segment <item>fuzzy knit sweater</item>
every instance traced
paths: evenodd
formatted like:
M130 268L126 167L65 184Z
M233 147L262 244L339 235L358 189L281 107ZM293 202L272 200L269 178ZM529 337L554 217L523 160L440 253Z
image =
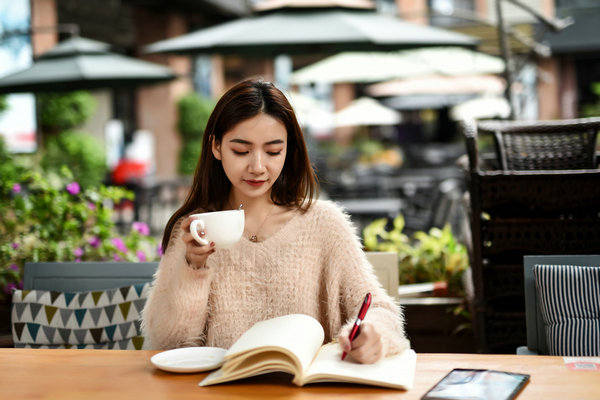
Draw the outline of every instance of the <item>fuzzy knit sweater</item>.
M142 329L152 348L165 349L189 346L211 346L228 348L248 329L258 321L294 313L306 314L318 320L324 328L326 342L335 339L343 325L353 323L366 292L372 292L372 303L365 320L374 324L382 335L385 355L397 353L409 347L409 341L405 338L402 312L381 287L363 251L357 234L347 215L333 202L317 199L306 213L297 212L286 224L270 237L256 243L244 238L231 248L218 250L207 259L207 268L199 270L189 268L185 258L185 246L182 240L180 224L176 224L168 248L161 261L154 278L153 287L143 311Z

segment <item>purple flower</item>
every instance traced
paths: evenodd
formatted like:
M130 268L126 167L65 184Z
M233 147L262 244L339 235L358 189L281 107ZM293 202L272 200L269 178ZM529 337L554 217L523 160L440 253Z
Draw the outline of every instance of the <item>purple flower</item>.
M16 250L17 249L19 248L19 244L15 242L12 243L12 248Z
M137 257L139 260L139 261L143 262L147 260L146 257L145 253L141 250L138 250L136 253Z
M150 229L148 225L144 222L133 222L132 225L132 229L138 232L142 235L147 237L150 233Z
M95 236L89 239L88 240L89 245L93 247L93 248L97 248L100 245L101 241L97 236Z
M113 244L119 251L123 252L127 252L127 248L125 244L121 238L116 237L111 240Z
M10 282L5 285L4 290L5 294L9 295L11 294L13 290L17 289L17 285L15 283L11 282Z
M96 210L96 205L92 202L88 202L88 204L87 205L89 209L93 211Z
M20 270L18 265L17 265L13 263L13 264L10 265L9 268L10 269L14 271L18 271Z
M18 183L14 183L12 189L13 193L20 193L22 189L21 185Z
M73 255L76 257L80 257L84 254L84 250L81 248L77 248L73 250Z
M68 193L69 193L72 195L76 195L80 193L80 187L78 183L79 182L74 181L66 185L66 189Z
M116 261L120 261L121 259L121 258L118 254L114 254L113 256L113 260Z

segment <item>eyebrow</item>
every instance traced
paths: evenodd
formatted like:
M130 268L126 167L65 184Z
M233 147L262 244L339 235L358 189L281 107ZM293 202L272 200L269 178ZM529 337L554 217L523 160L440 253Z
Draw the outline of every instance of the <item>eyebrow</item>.
M252 145L253 143L249 141L241 139L231 139L230 142L233 143L238 143L246 145ZM265 143L265 145L269 145L282 144L284 143L284 141L280 139L276 139Z

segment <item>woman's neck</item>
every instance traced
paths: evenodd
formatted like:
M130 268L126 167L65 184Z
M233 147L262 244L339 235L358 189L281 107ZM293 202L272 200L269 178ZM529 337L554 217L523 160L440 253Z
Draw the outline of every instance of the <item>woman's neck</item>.
M269 194L258 198L251 198L240 196L236 196L235 194L231 194L228 201L229 208L233 209L237 209L241 207L245 210L246 214L261 214L267 210L273 207L274 204L271 199Z

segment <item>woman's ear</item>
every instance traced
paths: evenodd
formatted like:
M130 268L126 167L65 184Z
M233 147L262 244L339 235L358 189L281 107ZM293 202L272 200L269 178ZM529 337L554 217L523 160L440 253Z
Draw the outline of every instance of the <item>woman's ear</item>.
M212 151L213 154L216 159L220 160L222 159L221 150L221 143L216 141L214 135L210 135L210 139Z

